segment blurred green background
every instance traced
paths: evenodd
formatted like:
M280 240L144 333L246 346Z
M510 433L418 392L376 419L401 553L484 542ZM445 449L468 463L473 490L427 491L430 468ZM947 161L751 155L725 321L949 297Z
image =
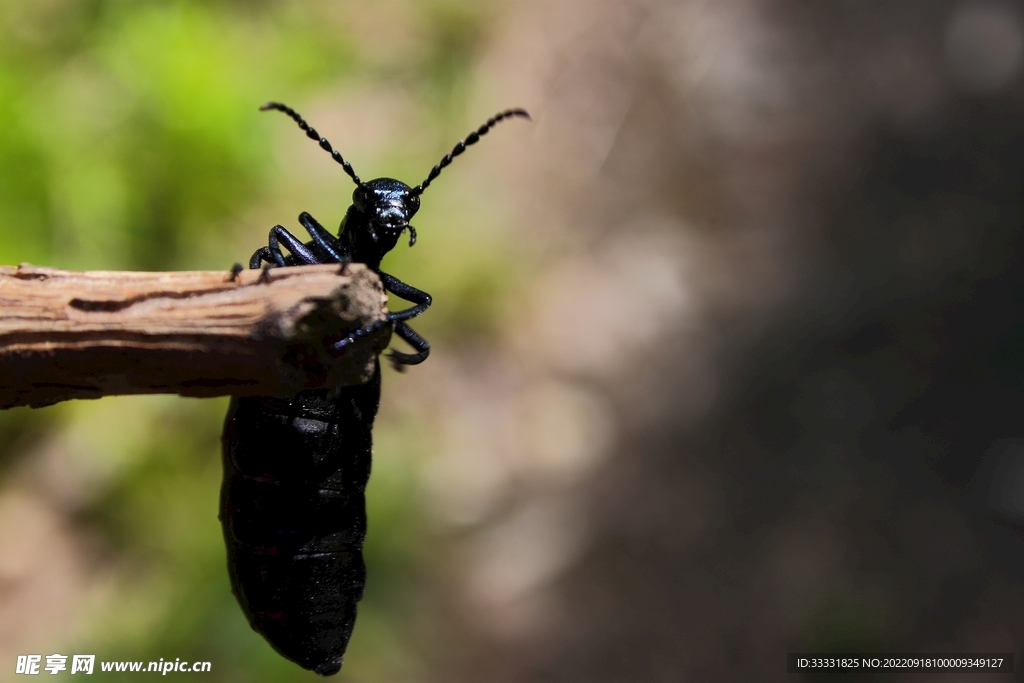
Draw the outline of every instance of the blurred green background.
M394 176L414 185L459 138L509 101L470 110L474 60L498 15L486 5L459 0L378 3L1 0L0 5L0 264L29 263L73 269L140 270L225 269L248 259L276 222L305 237L295 217L305 209L333 229L350 203L352 184L339 168L283 115L256 111L267 100L283 101L296 108L351 161L362 177ZM155 397L122 397L0 412L0 458L4 490L31 490L57 512L51 535L16 523L32 503L6 508L7 546L38 554L38 544L67 545L80 560L64 566L59 548L44 564L65 570L45 593L3 615L33 637L0 660L5 681L17 654L89 653L101 660L206 659L214 664L208 681L285 681L317 678L278 656L249 627L229 590L217 508L221 473L219 437L227 401ZM367 498L372 527L365 551L371 577L342 675L348 680L393 681L414 678L431 650L415 587L430 573L433 538L421 512L414 467L430 441L429 428L388 407L389 376L376 432L375 467ZM430 291L439 303L417 328L434 341L486 339L511 275L495 266L496 253L509 257L497 209L490 209L488 226L474 221L487 199L466 199L459 162L432 188L416 224L421 237L415 252L402 247L385 261L385 268ZM124 676L95 672L96 680Z

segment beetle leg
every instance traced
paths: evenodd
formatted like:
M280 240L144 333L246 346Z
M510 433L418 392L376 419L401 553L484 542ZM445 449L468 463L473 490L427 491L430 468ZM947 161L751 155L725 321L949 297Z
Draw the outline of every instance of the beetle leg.
M286 262L280 248L282 242L286 246L296 260L304 265L318 264L322 262L312 253L309 248L283 227L278 225L271 229L269 237L269 248L274 259L280 267L286 266Z
M351 333L346 337L333 344L332 348L339 351L363 337L380 329L392 321L386 320L380 320L356 330Z
M409 285L386 273L380 272L380 276L383 282L385 289L401 298L416 304L412 307L404 310L388 314L388 320L395 322L399 322L411 319L423 313L433 303L430 295Z
M388 314L388 320L396 323L395 328L396 334L411 345L418 352L413 355L392 350L387 356L395 370L401 371L405 365L414 365L422 362L429 356L430 344L404 322L421 314L431 305L432 299L430 295L399 280L393 276L380 272L385 289L399 297L415 304L412 308Z
M403 353L393 350L389 352L388 358L394 369L400 372L404 370L404 366L422 363L428 357L430 350L430 344L404 322L397 322L395 328L396 334L412 346L418 352L414 354Z
M339 240L332 235L314 218L307 212L302 212L299 216L299 221L311 236L316 244L335 261L341 263L347 263L350 259L346 256L342 254L344 250Z
M302 260L302 254L296 252L292 247L292 243L298 243L307 256L312 256L304 246L285 229L278 224L269 232L269 246L258 249L250 259L250 269L259 268L262 260L277 267L285 267L287 263L280 247L279 239L284 242L286 246ZM305 263L315 263L315 261L305 260Z
M359 329L333 345L333 349L340 350L364 336L373 332L390 323L395 323L395 333L415 348L418 353L410 354L392 351L388 354L393 366L397 369L404 365L413 365L423 362L429 354L430 344L403 322L424 312L432 304L432 298L424 292L402 282L393 276L379 272L386 290L417 305L388 315L386 320L377 322Z
M258 269L263 261L270 263L274 261L269 247L262 247L254 252L250 260L249 267L251 269Z

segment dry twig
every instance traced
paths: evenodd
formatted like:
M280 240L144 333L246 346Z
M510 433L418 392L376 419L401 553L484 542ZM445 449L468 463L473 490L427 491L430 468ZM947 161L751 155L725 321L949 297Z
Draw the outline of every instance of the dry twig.
M368 380L377 353L389 342L390 325L337 353L324 349L333 341L384 317L386 297L377 275L360 264L352 264L342 273L337 265L278 268L262 271L244 270L235 277L225 271L153 272L69 271L29 266L0 266L0 408L45 405L72 398L94 398L113 394L170 393L200 397L223 395L291 395L301 390L353 384Z

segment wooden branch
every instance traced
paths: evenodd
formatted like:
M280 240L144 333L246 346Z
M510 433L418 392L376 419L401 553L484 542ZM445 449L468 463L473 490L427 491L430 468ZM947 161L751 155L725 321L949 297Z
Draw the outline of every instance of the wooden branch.
M154 272L71 271L29 266L0 266L0 409L22 405L41 406L72 398L94 398L113 394L170 393L199 397L222 395L292 395L302 390L356 384L369 379L377 355L390 341L390 324L338 353L324 348L355 330L385 318L386 296L377 275L360 264L350 264L342 275L337 264L241 271L234 279L226 271Z

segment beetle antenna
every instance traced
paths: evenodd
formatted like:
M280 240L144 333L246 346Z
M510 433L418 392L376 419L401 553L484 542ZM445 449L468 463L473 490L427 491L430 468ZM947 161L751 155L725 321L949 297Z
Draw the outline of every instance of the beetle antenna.
M411 189L411 195L420 195L440 173L442 169L449 165L455 157L463 153L467 146L474 144L493 127L499 122L508 118L519 116L532 120L529 114L523 109L518 108L504 111L487 120L483 125L468 135L466 139L459 142L449 154L445 155L439 163L433 167L427 178L418 186Z
M294 120L310 139L317 141L320 147L331 154L332 158L342 166L344 170L354 181L359 186L364 185L355 173L350 163L344 159L340 153L332 148L331 144L326 138L322 137L295 111L286 105L274 102L268 102L260 107L260 111L275 110L283 112Z

